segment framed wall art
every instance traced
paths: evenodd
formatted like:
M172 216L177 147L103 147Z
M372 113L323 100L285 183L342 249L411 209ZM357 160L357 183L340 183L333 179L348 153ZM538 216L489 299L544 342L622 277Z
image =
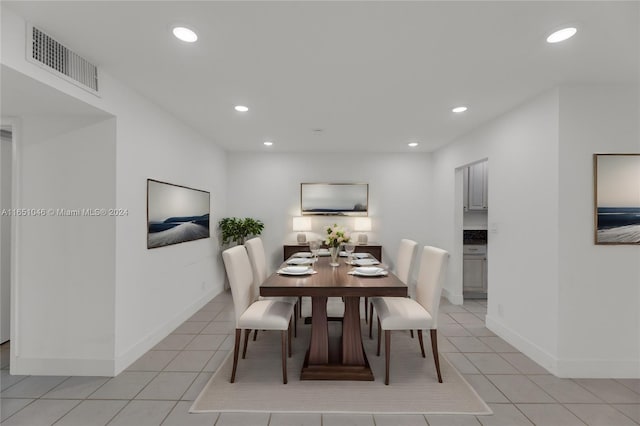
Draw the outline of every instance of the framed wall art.
M357 216L368 216L368 184L360 183L301 183L301 215Z
M640 244L640 154L594 154L594 202L595 232L595 244L613 245L626 244Z
M147 249L156 248L210 237L210 192L204 191L159 181L147 178Z

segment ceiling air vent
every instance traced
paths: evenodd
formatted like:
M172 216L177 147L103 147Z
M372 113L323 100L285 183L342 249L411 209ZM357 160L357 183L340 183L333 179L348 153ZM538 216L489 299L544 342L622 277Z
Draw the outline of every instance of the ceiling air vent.
M63 45L39 29L30 25L28 29L27 58L32 62L40 66L61 76L67 80L97 95L98 91L98 70L97 66L91 63Z

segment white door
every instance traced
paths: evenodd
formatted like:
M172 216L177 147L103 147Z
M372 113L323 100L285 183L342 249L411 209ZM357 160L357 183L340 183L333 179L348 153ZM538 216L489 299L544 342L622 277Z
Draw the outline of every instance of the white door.
M0 214L0 344L10 340L10 281L11 273L10 269L11 259L11 217L7 214ZM11 132L3 126L0 135L0 213L5 212L11 208L12 147Z

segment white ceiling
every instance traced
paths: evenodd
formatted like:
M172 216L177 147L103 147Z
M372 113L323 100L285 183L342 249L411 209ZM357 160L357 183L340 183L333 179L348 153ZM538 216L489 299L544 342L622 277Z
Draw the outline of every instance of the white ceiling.
M549 88L566 83L639 82L639 2L486 2L482 1L412 2L274 2L152 1L130 2L4 2L1 7L8 7L130 87L143 94L230 151L350 151L407 152L407 141L419 140L418 151L431 151ZM200 37L196 44L186 44L175 39L169 31L173 23L193 27ZM577 26L578 34L567 42L553 45L544 42L549 32L567 25ZM463 104L470 108L465 114L453 114L450 108ZM235 104L249 105L250 111L242 115L232 109ZM272 139L275 145L267 149L261 142Z

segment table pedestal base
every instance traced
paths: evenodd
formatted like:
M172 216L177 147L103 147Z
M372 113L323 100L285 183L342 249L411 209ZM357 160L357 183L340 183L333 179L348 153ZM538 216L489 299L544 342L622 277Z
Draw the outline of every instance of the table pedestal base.
M309 352L307 352L303 366L301 371L300 380L342 380L365 381L374 381L374 376L367 358L364 354L364 365L347 365L339 363L339 353L330 354L330 361L326 364L309 365Z
M373 381L374 377L367 359L362 342L359 309L359 297L344 297L345 311L342 323L342 335L335 337L329 336L328 329L328 320L326 306L328 297L312 297L312 325L310 346L305 358L301 374L301 380L350 380Z

